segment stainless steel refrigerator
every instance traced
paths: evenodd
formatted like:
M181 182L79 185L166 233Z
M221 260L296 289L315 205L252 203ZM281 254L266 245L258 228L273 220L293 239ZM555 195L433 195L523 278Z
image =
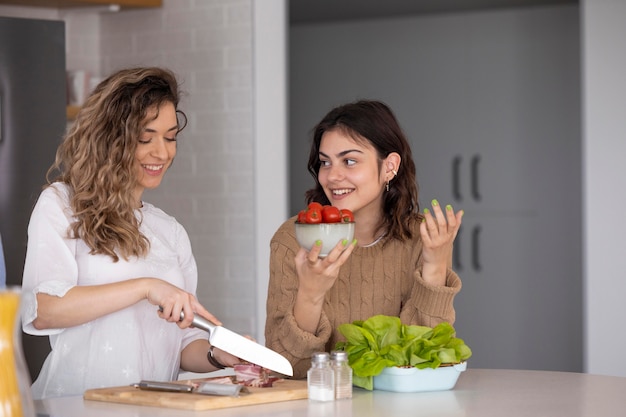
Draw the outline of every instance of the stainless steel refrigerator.
M66 127L66 98L65 23L60 21L0 17L0 229L6 265L6 285L21 285L27 240L27 227L31 211L45 181L45 173L54 160L55 153ZM22 343L32 378L36 377L45 357L50 350L48 338L23 335Z

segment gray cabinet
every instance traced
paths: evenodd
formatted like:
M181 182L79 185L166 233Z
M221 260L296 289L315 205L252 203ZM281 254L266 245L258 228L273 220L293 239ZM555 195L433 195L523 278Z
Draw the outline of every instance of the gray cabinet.
M306 170L307 134L322 115L335 104L360 98L380 98L394 109L411 142L417 167L422 209L434 198L465 211L462 229L456 241L454 261L464 286L455 303L457 312L456 331L474 350L471 367L538 369L582 371L581 160L580 93L580 57L578 8L573 5L423 16L340 23L293 26L290 33L290 122L292 212L301 205L303 191L311 184Z
M17 286L21 284L27 244L27 230L32 209L46 180L46 172L54 161L56 149L65 131L65 106L66 102L65 75L65 23L61 21L0 17L0 226L6 263L7 285ZM35 379L50 349L49 338L29 335L20 332L25 357L28 363L31 379Z

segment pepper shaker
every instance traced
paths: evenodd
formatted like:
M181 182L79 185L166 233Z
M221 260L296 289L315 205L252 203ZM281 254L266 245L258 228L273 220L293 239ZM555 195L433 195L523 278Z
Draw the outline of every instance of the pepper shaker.
M335 375L335 399L347 399L352 398L352 369L349 364L347 352L343 351L333 351L331 354L331 360Z

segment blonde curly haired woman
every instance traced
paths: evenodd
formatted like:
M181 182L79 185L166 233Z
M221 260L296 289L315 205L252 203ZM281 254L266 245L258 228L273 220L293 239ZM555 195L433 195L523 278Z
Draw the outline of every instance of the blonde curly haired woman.
M160 68L132 68L116 72L100 83L90 95L58 149L55 162L48 172L48 182L33 210L28 230L28 243L23 282L22 322L25 333L49 336L52 349L33 387L34 398L82 394L88 388L127 385L143 379L164 381L175 380L179 371L207 372L238 363L239 359L217 349L212 350L203 331L189 327L195 313L220 325L220 322L196 300L197 269L186 230L175 219L156 207L141 200L144 190L158 187L176 155L178 134L186 125L186 116L178 109L179 99L178 83L172 71ZM181 311L185 318L179 321Z

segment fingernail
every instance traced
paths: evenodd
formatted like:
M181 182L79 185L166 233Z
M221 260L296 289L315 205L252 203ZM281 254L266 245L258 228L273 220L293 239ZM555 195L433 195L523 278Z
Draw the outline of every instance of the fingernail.
M461 217L462 216L464 215L464 210L460 210Z
M452 210L453 209L451 205L447 205L446 208L448 210Z
M424 213L427 214L430 212L428 208L424 208Z
M435 199L433 199L431 203L432 203L432 206L437 206L439 204L437 200Z
M421 220L422 223L426 222L426 220L427 219L423 218Z
M315 243L316 246L320 246L322 245L322 241L320 240L316 240Z
M348 244L348 240L346 239L345 238L342 242L342 245L345 246Z
M357 239L353 239L352 244L355 245L357 244Z

